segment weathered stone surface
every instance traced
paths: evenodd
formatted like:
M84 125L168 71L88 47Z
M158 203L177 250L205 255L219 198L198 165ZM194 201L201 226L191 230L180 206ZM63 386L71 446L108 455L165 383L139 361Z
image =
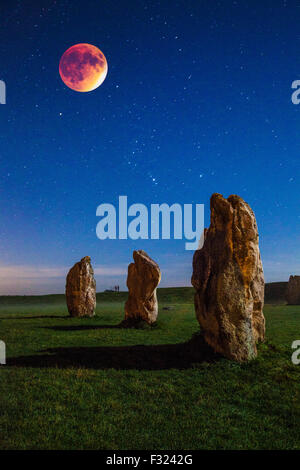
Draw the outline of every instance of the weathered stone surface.
M127 288L128 286L129 294L128 299L125 304L125 322L135 322L144 321L151 325L156 321L158 313L158 306L156 290L161 278L161 274L159 266L149 257L147 253L142 250L138 250L133 252L134 263L131 263L128 267Z
M258 234L255 216L248 204L237 195L232 195L226 200L221 194L213 194L211 198L211 223L209 229L205 230L203 247L194 253L192 283L196 290L195 297L195 305L196 315L206 342L217 352L230 359L238 361L244 361L254 358L257 354L256 343L264 339L265 331L265 320L263 315L264 289L264 277L258 242Z
M94 272L91 263L90 257L88 256L83 258L71 268L67 276L66 283L66 298L68 310L71 316L74 317L92 316L95 314L96 300L96 282L94 278Z
M295 276L291 275L289 279L289 280L286 293L286 299L288 304L291 305L300 305L300 276L295 275Z

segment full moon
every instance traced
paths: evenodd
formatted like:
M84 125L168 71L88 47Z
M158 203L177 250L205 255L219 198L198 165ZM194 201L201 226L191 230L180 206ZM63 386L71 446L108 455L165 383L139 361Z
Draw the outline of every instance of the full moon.
M82 43L74 45L67 49L61 58L59 65L59 71L62 81L70 88L79 92L88 92L94 90L102 84L106 77L108 69L107 61L101 50L94 46L89 44Z

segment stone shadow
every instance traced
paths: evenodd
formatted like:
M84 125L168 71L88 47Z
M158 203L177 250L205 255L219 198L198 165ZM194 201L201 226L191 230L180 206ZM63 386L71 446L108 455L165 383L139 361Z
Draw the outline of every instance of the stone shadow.
M48 326L42 327L40 328L47 329L57 331L74 331L89 330L114 329L121 328L121 326L117 325L73 325L69 326Z
M188 342L175 344L151 345L118 346L112 347L108 346L92 347L67 347L51 348L40 351L42 354L16 357L7 359L7 366L20 367L55 368L59 368L63 369L67 368L106 369L113 368L119 370L129 370L127 369L144 370L187 369L192 367L197 364L206 362L210 363L218 361L221 356L217 355L204 341L201 334L197 333Z

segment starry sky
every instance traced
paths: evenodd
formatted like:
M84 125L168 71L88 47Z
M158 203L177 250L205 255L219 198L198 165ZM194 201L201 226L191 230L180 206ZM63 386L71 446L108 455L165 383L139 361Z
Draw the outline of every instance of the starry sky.
M125 289L127 267L134 249L143 249L161 265L163 286L190 285L192 251L184 251L184 240L99 240L96 236L96 207L102 203L118 204L118 195L128 195L128 203L180 203L205 204L205 223L209 226L209 199L212 193L238 194L248 202L256 214L266 281L284 281L291 273L300 274L299 136L300 122L300 107L291 102L291 83L300 78L300 3L292 0L232 1L193 0L151 1L142 0L28 1L1 0L0 79L6 82L8 103L0 106L0 191L0 294L35 294L64 292L66 271L85 255L91 255L99 292L116 284ZM91 93L78 93L65 86L58 73L59 60L67 48L78 43L90 43L100 48L108 60L108 74L104 83Z

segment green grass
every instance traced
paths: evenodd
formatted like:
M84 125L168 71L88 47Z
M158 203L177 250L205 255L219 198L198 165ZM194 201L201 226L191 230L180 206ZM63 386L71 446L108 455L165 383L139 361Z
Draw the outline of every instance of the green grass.
M149 330L121 329L116 327L123 318L123 303L126 298L126 293L98 295L97 316L92 319L68 319L63 296L25 297L5 297L0 299L0 337L7 345L8 365L0 367L0 449L177 449L300 449L300 367L291 363L291 343L300 337L300 306L266 305L267 341L259 347L259 358L247 364L239 364L212 356L201 343L197 334L199 330L192 302L193 289L161 289L159 293L160 309L157 327ZM163 306L172 306L172 310L164 310Z

